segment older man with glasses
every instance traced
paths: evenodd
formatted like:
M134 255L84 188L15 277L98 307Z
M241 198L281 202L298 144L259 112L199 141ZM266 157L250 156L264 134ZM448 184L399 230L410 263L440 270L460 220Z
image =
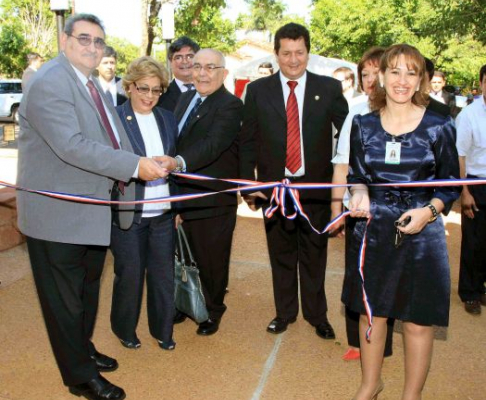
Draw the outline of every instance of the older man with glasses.
M130 200L135 199L135 187L127 183L133 178L150 181L167 176L167 172L155 160L134 154L125 130L112 104L108 101L97 80L91 75L102 59L105 43L105 34L101 21L92 14L78 14L67 19L61 41L62 54L42 66L29 83L20 107L20 124L18 185L35 190L46 190L105 200L113 199ZM64 382L72 394L94 400L118 400L126 398L125 392L101 376L99 371L113 371L119 366L116 360L98 352L91 341L97 312L100 283L112 222L110 205L61 200L32 192L19 191L17 195L20 231L25 234L35 282L52 348ZM120 227L129 227L133 218L133 210L127 209L120 217ZM48 398L61 398L60 393L54 393Z
M188 37L182 36L174 41L170 46L167 54L170 64L170 68L174 77L167 90L159 99L158 106L173 112L175 109L180 96L183 93L190 90L194 90L192 71L194 56L200 48L198 44Z
M229 92L223 84L228 72L225 67L225 60L221 52L211 49L202 49L194 56L193 79L196 91L182 94L175 112L179 128L179 135L176 149L177 157L168 160L165 165L170 169L178 168L189 172L219 178L238 177L238 164L237 137L240 131L243 105L240 99ZM224 299L228 282L229 266L232 238L236 220L237 199L235 194L225 193L182 202L179 211L183 221L183 225L200 271L200 276L209 316L208 320L201 323L196 332L200 335L211 335L218 331L220 321L226 309ZM180 192L186 194L226 190L229 185L216 181L205 183L179 179L178 184ZM174 322L182 322L186 317L178 312Z

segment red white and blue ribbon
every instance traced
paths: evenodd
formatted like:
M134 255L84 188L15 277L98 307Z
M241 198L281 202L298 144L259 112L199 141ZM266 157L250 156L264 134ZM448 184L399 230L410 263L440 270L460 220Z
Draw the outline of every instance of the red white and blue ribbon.
M161 203L185 201L223 193L252 192L273 188L270 204L264 213L266 218L271 218L279 208L282 216L292 220L300 216L306 220L314 232L321 234L328 232L350 213L349 211L343 213L334 219L321 231L313 226L308 216L303 209L300 200L299 189L329 189L333 187L350 187L354 184L312 183L291 183L287 178L280 182L268 182L264 183L250 180L238 179L220 179L196 174L184 173L174 173L174 175L187 179L202 181L222 181L236 185L236 187L220 191L206 192L195 194L186 194L131 201L115 201L74 194L43 190L36 190L0 181L0 185L15 189L47 196L63 200L94 204L102 204L106 205L117 204L130 204ZM448 180L444 179L408 182L378 183L372 184L368 186L381 187L438 187L472 185L486 185L486 179L456 179ZM364 269L367 239L367 229L372 217L368 217L359 252L359 272L362 282L362 295L368 322L368 327L365 338L370 339L373 323L373 312L365 288L365 278ZM286 200L288 194L292 202L291 207L286 207Z

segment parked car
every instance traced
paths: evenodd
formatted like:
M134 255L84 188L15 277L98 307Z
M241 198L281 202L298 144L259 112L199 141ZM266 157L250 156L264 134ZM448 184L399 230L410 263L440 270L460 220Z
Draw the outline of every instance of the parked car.
M21 79L2 79L0 82L0 120L13 121L19 123L18 110L22 97Z

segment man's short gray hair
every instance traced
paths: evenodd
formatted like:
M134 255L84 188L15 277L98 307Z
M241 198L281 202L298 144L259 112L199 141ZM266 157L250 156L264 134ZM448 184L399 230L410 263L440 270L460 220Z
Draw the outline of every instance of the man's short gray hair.
M64 33L68 35L72 35L74 28L74 23L81 21L85 21L99 26L105 35L105 30L102 21L96 16L92 14L80 13L81 14L76 14L68 18L66 21L64 29Z

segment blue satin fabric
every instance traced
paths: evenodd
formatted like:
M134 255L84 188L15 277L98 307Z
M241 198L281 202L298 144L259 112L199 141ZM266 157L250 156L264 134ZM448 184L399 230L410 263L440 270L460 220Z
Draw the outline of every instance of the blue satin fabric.
M423 325L447 326L449 317L450 285L449 264L443 222L440 217L434 222L427 225L418 235L406 235L399 249L394 246L395 232L394 222L407 210L423 206L433 198L440 198L446 206L444 213L448 212L453 202L460 196L460 187L424 188L370 188L371 212L373 218L369 226L364 269L365 287L374 316L390 317ZM355 117L351 134L351 145L349 183L408 182L419 180L450 179L459 179L458 155L455 145L455 127L452 119L443 117L427 110L419 126L413 131L394 138L401 143L400 164L385 164L386 142L394 139L383 128L378 114L374 113ZM366 221L351 219L352 236L347 249L346 268L342 300L352 310L364 313L362 298L361 279L358 272L358 252Z

